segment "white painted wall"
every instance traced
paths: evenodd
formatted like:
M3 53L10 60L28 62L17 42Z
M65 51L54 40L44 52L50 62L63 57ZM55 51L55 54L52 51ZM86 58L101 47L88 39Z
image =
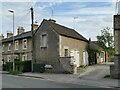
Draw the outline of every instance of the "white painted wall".
M88 52L87 51L83 51L83 65L88 65L89 64L88 59Z

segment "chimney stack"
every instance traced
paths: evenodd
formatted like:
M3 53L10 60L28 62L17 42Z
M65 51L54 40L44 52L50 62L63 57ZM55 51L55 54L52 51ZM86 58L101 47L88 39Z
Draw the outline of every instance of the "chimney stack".
M7 38L13 37L13 33L11 32L7 32Z
M18 35L22 34L23 32L24 34L25 29L22 27L18 27Z
M55 23L56 21L57 20L51 19L49 19L49 21Z
M0 36L0 40L4 39L4 35L2 33Z
M33 25L33 30L36 30L38 27L38 22L36 20L35 23Z

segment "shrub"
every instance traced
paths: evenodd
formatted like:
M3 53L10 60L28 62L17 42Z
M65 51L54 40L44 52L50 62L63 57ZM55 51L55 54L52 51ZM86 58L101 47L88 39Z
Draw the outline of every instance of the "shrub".
M15 61L15 71L26 72L30 72L31 70L31 61ZM3 65L3 70L10 71L12 71L13 67L13 62L7 62L7 63Z
M19 71L26 72L30 72L31 70L31 61L18 61L14 64L18 67L16 67Z

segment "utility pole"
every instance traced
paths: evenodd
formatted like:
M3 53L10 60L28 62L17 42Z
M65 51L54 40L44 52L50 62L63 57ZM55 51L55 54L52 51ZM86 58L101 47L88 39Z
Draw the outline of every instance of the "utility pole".
M33 28L34 16L33 8L32 7L30 8L31 12L31 24L32 22L31 26L32 38L32 56L31 67L33 73L33 67L34 55L34 39L33 32Z
M116 0L115 10L115 14L118 14L120 12L119 9L119 5L120 1L118 0Z

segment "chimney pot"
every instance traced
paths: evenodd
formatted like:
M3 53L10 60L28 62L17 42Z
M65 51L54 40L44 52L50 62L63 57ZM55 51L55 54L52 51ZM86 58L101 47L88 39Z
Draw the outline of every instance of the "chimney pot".
M18 35L22 34L23 32L24 34L25 29L22 27L18 27Z
M48 20L54 23L57 21L53 19L50 19Z
M35 23L33 25L33 30L36 30L38 27L38 22L36 20ZM31 24L31 26L32 26L32 25Z
M13 37L13 33L11 32L7 32L7 38Z
M0 36L0 40L4 39L4 35L2 33Z

